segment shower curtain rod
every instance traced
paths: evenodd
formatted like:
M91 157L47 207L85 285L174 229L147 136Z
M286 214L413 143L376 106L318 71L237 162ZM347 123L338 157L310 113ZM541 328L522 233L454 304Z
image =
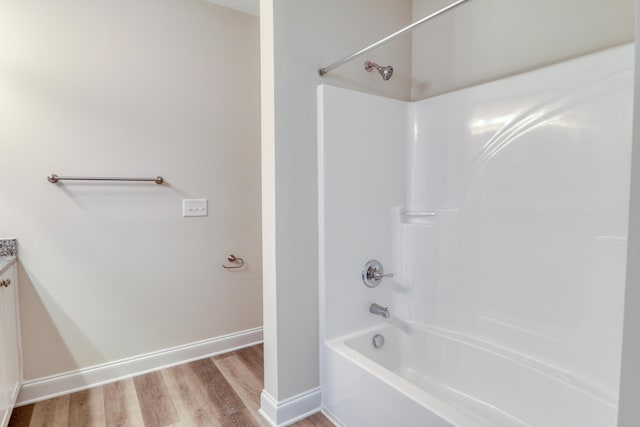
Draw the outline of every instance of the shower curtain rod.
M443 8L413 23L378 41L358 51L339 60L328 66L319 69L318 72L320 76L322 76L336 68L374 49L404 33L412 30L418 26L428 21L453 9L470 0L458 0Z

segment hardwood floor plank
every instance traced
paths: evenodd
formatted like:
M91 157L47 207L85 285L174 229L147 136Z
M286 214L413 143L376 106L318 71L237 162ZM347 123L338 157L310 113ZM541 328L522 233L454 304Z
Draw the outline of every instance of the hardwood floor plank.
M74 393L69 396L68 427L106 427L104 408L104 399L102 386Z
M197 377L204 385L210 399L222 412L222 417L219 421L226 426L258 426L251 417L248 417L244 411L245 406L223 375L211 359L205 359L198 361L187 364L195 373Z
M334 424L320 412L319 412L296 423L291 426L293 427L334 427Z
M69 397L69 420L67 425L70 427L84 427L88 426L95 427L106 427L104 416L104 397L102 387L96 387L91 389L73 393Z
M56 402L52 425L56 426L60 425L63 426L67 426L69 423L69 417L70 407L71 395L65 395L52 399Z
M121 381L105 385L103 392L104 393L105 417L107 424L119 427L129 425L128 422L127 404L125 400L124 382Z
M43 402L39 402L35 404L33 409L31 421L29 425L31 427L43 427L47 426L48 422L54 417L55 413L56 402L54 398Z
M209 398L204 386L195 375L194 371L188 365L181 365L163 370L162 374L169 390L179 416L180 421L178 424L202 427L206 427L223 426L219 421L224 415Z
M160 427L176 423L179 419L176 410L160 372L153 372L138 377L134 377L134 383L145 427Z
M70 404L68 424L70 426L83 426L87 425L87 420L91 420L89 397L90 390L86 390L71 394L70 399Z
M260 396L263 386L263 378L257 376L255 371L249 366L234 352L229 357L221 358L213 358L214 363L226 379L247 408L249 414L257 424L264 427L268 427L268 424L258 412L259 406Z
M47 426L49 421L53 416L56 406L55 402L53 400L47 400L43 402L38 402L33 408L33 412L31 415L31 422L29 423L29 427L43 427Z
M237 350L238 351L232 352L235 354L245 362L256 375L260 378L264 378L264 368L262 346L254 346Z
M89 423L90 427L106 427L106 422L104 402L104 391L103 387L98 387L89 390L90 394L90 408L91 419Z
M263 344L260 344L256 345L251 347L253 347L255 351L259 353L261 359L265 358L264 357L264 346Z
M103 386L105 414L105 418L107 426L112 427L132 427L143 426L144 423L133 379L127 379Z
M222 420L222 425L226 427L237 426L237 427L258 426L262 427L262 424L258 424L258 422L254 420L252 416L247 409L243 409L238 412L225 416ZM251 423L247 422L251 419ZM266 426L270 426L267 423Z
M18 407L13 409L9 422L9 426L14 427L28 427L31 421L32 415L34 408L35 404L30 404L24 406Z

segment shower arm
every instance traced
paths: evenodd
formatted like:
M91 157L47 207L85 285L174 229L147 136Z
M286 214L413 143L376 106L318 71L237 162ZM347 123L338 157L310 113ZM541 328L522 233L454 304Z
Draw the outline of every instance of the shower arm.
M319 75L322 76L338 67L347 63L354 59L363 55L371 50L376 48L409 31L410 31L432 19L437 17L470 0L457 0L449 5L415 22L378 41L331 64L318 70Z

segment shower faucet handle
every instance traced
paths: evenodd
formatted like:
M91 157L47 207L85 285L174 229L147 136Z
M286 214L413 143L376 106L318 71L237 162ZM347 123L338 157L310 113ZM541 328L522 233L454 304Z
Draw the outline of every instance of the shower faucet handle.
M380 284L383 278L388 277L393 277L392 273L386 274L384 273L384 269L382 265L379 261L375 260L369 260L365 265L362 271L362 279L365 285L370 288L374 288Z

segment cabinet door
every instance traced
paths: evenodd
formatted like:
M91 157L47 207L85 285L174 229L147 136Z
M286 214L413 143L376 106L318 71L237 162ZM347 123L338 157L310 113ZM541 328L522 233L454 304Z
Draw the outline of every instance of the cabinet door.
M15 402L22 378L21 371L21 366L20 349L21 339L19 333L19 312L17 295L18 291L16 268L15 264L8 272L8 278L11 282L9 286L3 288L4 295L7 307L6 310L7 321L6 325L7 351L8 351L7 360L8 367L7 372L7 376L9 387L9 395L11 407Z
M7 310L8 305L5 301L6 294L4 291L4 287L0 287L0 426L5 427L8 423L9 417L12 409L11 408L9 393L10 386L9 385L8 373L9 359L8 345L10 345L7 328L7 320L8 315ZM6 280L9 276L8 272L0 276L0 282Z
M0 383L0 426L4 427L8 422L22 380L20 350L20 343L17 292L17 283L14 264L0 279L11 282L8 286L0 288Z

